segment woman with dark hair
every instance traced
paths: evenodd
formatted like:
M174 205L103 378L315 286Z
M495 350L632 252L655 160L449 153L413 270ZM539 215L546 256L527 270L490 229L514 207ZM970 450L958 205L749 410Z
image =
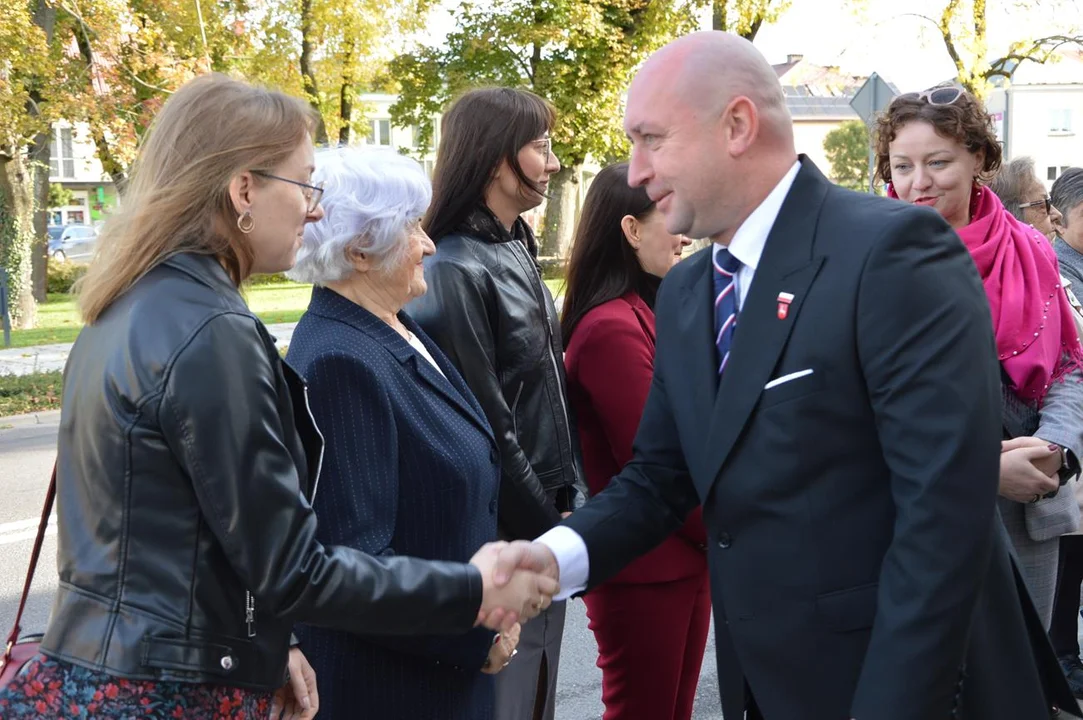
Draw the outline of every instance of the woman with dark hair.
M600 492L628 461L653 374L655 336L654 301L661 280L691 241L666 232L664 218L642 187L629 188L627 162L606 167L594 179L587 194L569 263L562 326L567 350L565 356L571 404L577 419L586 478L591 494ZM598 666L603 670L604 720L688 720L691 716L710 620L710 601L705 531L698 508L678 532L583 598L599 648Z
M999 510L1016 550L1028 588L1047 628L1051 619L1058 560L1058 536L1078 528L1079 514L1071 492L1057 492L1060 485L1078 472L1083 443L1083 357L1069 299L1063 287L1053 246L1038 231L1016 219L985 184L1000 168L1002 155L990 118L980 101L961 88L946 86L898 96L880 119L876 143L878 175L890 183L891 196L937 210L955 229L973 257L989 301L1004 386L1003 405L1004 440L1001 457Z
M436 244L436 254L423 260L429 290L405 308L457 368L482 407L497 439L501 469L497 529L502 538L531 540L550 529L583 499L577 444L567 406L560 329L552 296L542 281L534 236L521 215L543 203L550 176L561 169L549 139L556 117L550 103L527 91L492 87L466 93L444 114L433 182L433 199L421 225ZM516 658L496 679L496 720L553 719L557 672L565 609L564 603L553 603L549 610L522 628Z

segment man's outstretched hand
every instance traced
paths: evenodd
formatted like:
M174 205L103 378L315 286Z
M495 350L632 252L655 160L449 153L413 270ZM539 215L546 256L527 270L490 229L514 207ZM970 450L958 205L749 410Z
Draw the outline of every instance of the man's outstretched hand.
M553 596L559 592L558 570L555 558L546 546L524 541L502 542L488 543L477 552L469 562L481 571L483 582L483 598L477 622L491 629L503 632L511 629L514 624L534 617L551 604Z

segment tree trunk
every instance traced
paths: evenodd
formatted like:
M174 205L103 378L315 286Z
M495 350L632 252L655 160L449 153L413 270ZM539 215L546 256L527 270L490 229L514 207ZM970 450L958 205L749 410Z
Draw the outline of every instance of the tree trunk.
M563 167L559 172L551 177L549 197L546 204L545 221L539 248L539 255L553 257L567 257L574 235L577 211L578 193L581 176L581 165Z
M21 148L15 150L9 155L0 156L0 263L7 272L9 309L13 328L32 328L36 320L36 305L33 295L32 251L35 237L33 229L34 193L32 173Z
M32 230L33 234L32 255L32 296L38 302L45 302L47 287L48 241L47 229L48 221L49 170L51 129L44 128L30 142L28 152L32 182L33 215ZM47 43L52 43L57 11L55 5L44 0L35 0L33 22L43 31ZM30 91L30 101L27 105L27 112L34 117L40 116L40 107L45 101L36 81Z
M313 65L313 55L314 45L311 39L314 22L312 16L312 0L301 0L301 36L302 40L300 60L300 67L304 91L311 105L317 112L318 121L315 140L317 145L326 145L328 141L327 131L321 111L315 73Z
M339 113L341 122L338 141L341 146L349 145L351 134L354 86L353 75L354 54L356 49L355 43L350 41L347 50L343 63L344 70L342 75L339 95L340 103Z
M728 31L726 0L714 0L712 4L712 29L715 31Z
M38 133L31 144L29 150L32 178L32 190L35 210L33 216L32 281L33 297L39 304L47 300L48 234L49 162L51 133Z

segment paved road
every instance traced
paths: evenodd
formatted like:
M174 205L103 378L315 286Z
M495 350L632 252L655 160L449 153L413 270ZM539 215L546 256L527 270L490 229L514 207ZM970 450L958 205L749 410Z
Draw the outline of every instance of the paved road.
M7 634L13 618L54 455L58 417L53 412L40 415L38 421L24 419L11 423L0 420L0 568L0 633ZM602 715L600 672L595 665L596 649L593 636L587 628L583 602L573 600L569 607L559 677L557 719L562 720L595 720ZM24 632L36 632L44 629L55 586L55 534L46 538L42 563L24 621ZM712 640L707 647L707 656L696 702L694 720L721 720Z

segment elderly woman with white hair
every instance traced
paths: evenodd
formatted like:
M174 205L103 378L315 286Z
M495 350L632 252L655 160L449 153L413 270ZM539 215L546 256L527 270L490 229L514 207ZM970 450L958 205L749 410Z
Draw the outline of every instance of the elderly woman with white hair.
M444 560L467 561L482 543L497 539L496 516L500 470L498 447L484 413L457 370L402 308L427 290L422 262L435 248L419 224L432 195L429 182L417 162L392 152L338 148L318 153L314 180L324 183L324 218L307 226L291 278L315 284L310 305L295 329L286 359L306 379L311 409L327 443L315 506L319 540L326 544L347 545L377 556L405 555ZM320 681L321 718L386 718L488 720L493 714L492 674L508 664L518 637L518 625L500 637L481 627L461 636L403 638L353 635L328 628L301 625L296 634Z

